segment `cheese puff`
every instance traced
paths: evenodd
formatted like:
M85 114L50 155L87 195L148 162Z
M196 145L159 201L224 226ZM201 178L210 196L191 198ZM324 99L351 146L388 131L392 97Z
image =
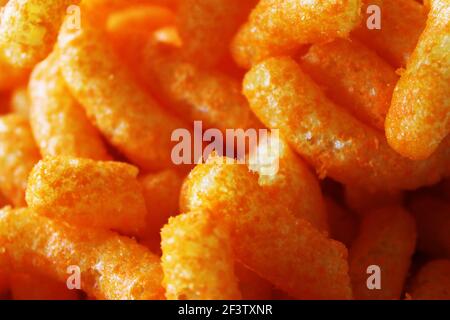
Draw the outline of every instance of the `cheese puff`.
M0 58L0 91L6 90L10 90L27 81L26 80L28 75L28 71L20 68L16 68L9 65Z
M177 129L188 127L185 123L168 113L150 96L138 86L133 75L114 53L101 32L97 29L86 19L81 30L70 30L63 28L59 38L60 58L59 62L61 71L72 94L84 107L88 116L110 143L134 163L146 170L156 170L174 166L171 157L171 151L174 144L171 140L172 132Z
M385 118L390 105L393 91L398 79L394 69L378 56L355 40L351 41L342 39L324 44L316 44L312 46L306 55L302 57L300 63L302 68L319 84L324 87L327 94L333 101L345 107L360 120L374 127L384 131Z
M353 28L359 23L361 0L324 0L320 1L276 0L261 0L252 12L247 23L243 25L233 40L231 48L234 59L240 66L248 68L253 64L257 63L268 57L291 53L304 44L326 42L338 38L345 38Z
M25 205L25 192L28 176L34 165L39 161L40 157L39 151L36 145L27 119L17 114L12 114L0 117L0 190L12 204L19 207Z
M268 139L261 139L257 148L250 154L249 163L249 168L259 174L258 183L262 188L261 192L264 192L269 199L282 205L289 209L293 215L306 220L319 230L327 232L328 228L327 214L318 179L310 170L301 158L296 155L286 142L272 134ZM265 171L271 164L278 167L275 174ZM279 163L270 163L271 160Z
M16 270L23 270L32 269L54 279L65 283L69 276L67 270L71 265L80 267L81 289L89 295L97 299L120 300L151 300L164 298L164 290L161 285L163 277L159 258L144 247L129 238L120 236L113 232L86 227L80 228L36 214L30 209L20 209L14 210L7 208L0 211L0 239L4 239L7 253L11 257L11 262Z
M163 284L166 290L166 298L172 300L229 300L240 299L241 295L238 288L237 281L234 271L234 262L229 233L226 227L216 222L211 214L204 212L192 212L170 218L169 223L161 230L161 246L163 254L161 259L164 276Z
M358 221L356 217L350 212L344 208L339 205L336 201L329 197L325 197L325 201L328 215L328 219L330 227L330 237L343 243L349 248L356 236L358 228Z
M141 187L137 179L138 169L125 163L115 162L103 162L79 158L55 157L48 157L37 164L30 174L26 195L27 205L37 213L53 218L57 218L76 225L118 230L127 234L137 234L145 225L146 209Z
M216 66L230 56L229 51L229 46L235 33L237 32L241 24L245 22L250 11L256 4L257 0L181 0L177 13L177 25L183 44L182 54L188 60L205 67L212 67Z
M272 284L266 280L262 278L241 263L237 262L235 264L235 272L238 279L239 285L239 289L241 293L243 300L268 300L272 299Z
M173 170L166 170L159 172L146 175L139 178L147 210L146 231L143 232L144 237L150 237L158 235L161 229L167 222L170 217L179 213L179 195L183 180L183 177L177 172Z
M442 141L450 132L450 2L446 0L436 0L433 4L426 27L408 63L407 68L403 73L394 91L391 107L386 118L386 136L391 147L404 156L416 160L426 159L436 150Z
M417 275L413 278L410 293L413 300L450 300L450 260L443 260L433 260L421 268Z
M13 273L11 276L11 295L13 300L80 300L77 291L72 291L68 289L66 284L38 274L22 273Z
M426 20L426 12L421 4L415 2L410 0L363 0L363 7L362 9L363 17L361 25L353 32L353 35L387 61L395 68L404 67L409 59L425 26ZM369 29L367 25L373 14L372 12L367 13L367 8L372 5L376 5L380 8L381 20L381 29Z
M10 111L21 115L24 117L29 118L30 104L30 100L28 90L26 86L22 86L17 88L12 92L10 102Z
M377 190L404 189L414 189L420 186L434 184L446 174L450 148L443 146L441 151L426 161L416 162L405 159L389 148L382 133L364 124L325 97L319 86L311 80L290 57L278 57L269 59L254 67L244 78L244 94L247 98L252 109L263 123L272 129L280 129L280 133L294 149L315 167L321 177L328 176L344 184L359 186Z
M352 282L353 292L355 299L364 300L383 300L400 299L404 284L415 248L416 238L416 228L414 220L407 211L400 207L396 206L391 206L375 210L369 213L363 218L357 238L355 239L349 252L350 275ZM380 267L381 289L368 289L370 274L368 268L374 265Z
M58 32L66 12L67 8L71 5L77 4L80 0L10 0L3 9L0 22L0 56L6 61L13 66L22 68L31 67L46 57L50 52L56 40Z
M212 156L207 164L197 165L188 177L183 186L180 198L182 210L199 210L211 212L217 224L225 224L230 226L232 246L238 260L262 277L297 299L351 299L350 283L348 278L347 251L344 245L328 238L305 220L296 218L284 207L266 196L258 184L258 177L250 173L245 165L225 164L228 160Z
M245 128L261 126L251 111L245 98L241 92L241 85L239 81L220 72L209 71L189 62L183 61L175 50L167 45L150 42L145 50L143 60L140 66L143 77L157 96L188 122L199 120L203 121L204 126L208 128L217 128L223 131L230 128Z
M426 194L420 195L420 194L413 197L410 202L409 207L414 215L418 226L418 250L419 250L433 257L445 257L450 258L450 203Z
M393 205L401 205L403 201L404 195L403 191L370 190L360 187L349 186L345 186L345 193L344 193L346 205L356 213L361 216L374 209L386 206Z
M96 130L89 121L84 110L74 99L68 90L59 70L56 53L52 53L49 57L38 65L34 70L31 77L29 85L29 90L31 103L30 114L30 121L33 133L43 156L65 156L87 158L98 160L105 160L110 159L102 140Z

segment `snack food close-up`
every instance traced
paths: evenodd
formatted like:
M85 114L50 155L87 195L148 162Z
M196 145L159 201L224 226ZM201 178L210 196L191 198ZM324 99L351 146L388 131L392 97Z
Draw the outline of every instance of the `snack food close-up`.
M446 300L450 300L450 0L0 0L0 300ZM273 314L267 303L263 312Z

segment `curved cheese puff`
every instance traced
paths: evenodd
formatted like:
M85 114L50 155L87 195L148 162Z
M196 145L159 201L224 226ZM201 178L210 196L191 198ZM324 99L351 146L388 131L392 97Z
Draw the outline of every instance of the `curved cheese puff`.
M3 59L13 66L26 68L31 67L46 57L50 52L56 40L58 32L66 12L67 8L71 5L77 4L80 0L10 0L3 9L0 21L0 59Z
M438 0L433 2L426 28L421 37L413 54L394 91L392 102L386 121L386 134L389 144L398 152L404 156L415 160L426 159L436 150L441 142L450 132L450 2L446 0Z
M298 299L350 299L351 295L347 264L347 251L343 245L328 238L305 220L294 217L286 208L267 198L259 185L257 176L250 173L245 165L226 164L226 159L211 157L209 163L196 166L183 185L181 196L181 210L199 210L211 212L217 224L226 224L230 226L233 249L238 260L243 263L262 277Z
M310 170L300 157L293 152L286 142L278 138L274 135L270 135L267 139L261 139L256 149L250 154L249 161L249 169L259 174L258 182L267 198L289 209L296 217L304 219L309 222L319 230L327 232L328 228L327 214L318 179ZM264 171L271 165L277 166L276 173L270 174ZM278 163L269 163L274 160Z
M13 300L80 300L77 291L72 291L68 289L66 283L60 282L50 278L34 273L13 273L11 276L11 295Z
M270 58L255 67L244 78L244 93L249 101L250 106L264 124L273 129L280 129L280 133L294 149L313 165L322 177L329 176L341 183L378 190L401 189L412 189L437 182L446 174L450 149L443 145L442 150L433 157L425 161L417 162L402 158L387 145L383 134L363 124L340 107L328 100L320 89L299 67L290 57Z
M39 161L40 157L39 151L36 145L27 119L17 114L11 114L6 116L0 117L0 190L14 206L25 206L25 192L28 176L34 165Z
M434 257L443 257L450 258L450 203L437 198L427 195L420 195L420 194L413 197L409 206L416 219L418 228L418 250Z
M241 293L243 300L268 300L272 299L272 291L273 285L269 282L262 278L241 263L237 262L235 264L235 269L236 277L238 278L239 290Z
M410 293L413 300L450 300L450 260L433 260L421 268L417 275L413 278Z
M362 23L353 33L357 38L396 68L405 66L410 57L425 26L426 20L426 12L421 4L415 2L410 0L363 0L363 6L362 10L363 16ZM381 16L381 29L369 29L367 23L373 14L372 12L367 13L367 8L372 5L376 5L380 8Z
M214 221L213 215L203 212L193 212L170 218L169 223L161 230L162 265L164 276L163 283L166 289L166 298L173 300L231 300L240 299L241 295L238 288L237 281L234 271L234 260L231 248L229 232L226 227Z
M96 129L92 126L87 117L84 110L74 99L71 95L60 73L57 61L58 57L56 53L52 53L49 57L38 65L33 72L29 84L29 91L31 103L30 114L30 121L33 133L43 157L50 156L65 156L87 158L98 160L106 160L110 158L103 143Z
M79 266L81 273L81 290L98 299L145 300L164 299L164 290L161 285L163 277L159 258L144 247L138 244L134 240L120 236L112 232L87 227L83 228L76 227L38 215L29 209L20 209L14 210L7 208L0 211L0 237L5 243L6 252L10 256L13 267L17 270L35 270L52 278L65 283L68 278L67 267L72 266Z
M323 0L319 1L301 0L261 0L251 14L247 23L243 26L235 37L232 44L232 54L238 64L243 67L249 67L253 64L257 63L268 57L291 53L303 44L326 42L338 38L346 38L349 33L359 23L361 0Z
M166 170L159 172L146 175L139 178L147 210L146 226L146 230L142 233L145 238L159 236L160 230L167 222L170 217L179 213L179 195L183 180L183 177L177 172L173 170Z
M161 108L158 103L137 85L133 75L119 59L105 40L105 36L86 19L81 30L76 31L65 28L61 31L58 43L60 50L60 64L62 73L72 94L84 107L88 115L110 143L126 156L133 163L147 170L156 170L172 166L171 151L174 144L171 140L171 135L174 130L188 127L185 123L171 115Z
M393 205L401 205L403 202L404 194L402 191L394 190L390 191L382 190L368 190L364 188L360 187L350 186L345 186L345 193L344 193L346 205L356 213L360 216L362 216L374 209L386 206Z
M344 208L339 205L336 201L329 197L325 197L325 201L328 215L328 219L330 227L330 237L343 243L349 248L356 236L358 228L358 221L356 217L350 212Z
M48 157L37 164L30 173L26 195L26 200L29 207L39 214L54 218L60 219L74 225L117 230L127 234L136 234L145 227L146 209L141 187L137 179L138 169L125 163L115 162L104 162L78 158L56 157Z
M251 111L245 98L241 92L241 85L239 81L222 73L211 71L182 60L179 56L181 52L167 45L150 42L145 49L142 63L140 65L142 76L152 89L155 94L178 114L189 122L199 120L203 121L204 126L208 128L217 128L221 130L243 128L260 127L261 125Z
M327 94L333 101L345 107L360 120L373 127L384 131L385 118L391 103L392 93L399 78L392 67L374 53L356 41L339 39L329 43L313 45L305 56L301 58L300 65L317 83L324 87Z
M211 67L216 66L230 56L229 50L229 46L234 35L238 30L239 26L244 23L250 11L256 4L257 0L181 0L177 13L177 25L183 44L182 54L187 60L198 64L204 67Z
M400 299L404 284L415 248L416 236L416 228L414 220L407 211L400 207L386 207L371 212L362 220L358 237L355 239L349 252L350 275L352 282L352 286L355 299L363 300L367 299L374 300L383 300ZM368 288L369 278L372 273L368 272L368 267L374 265L380 267L381 289L375 289L371 290Z

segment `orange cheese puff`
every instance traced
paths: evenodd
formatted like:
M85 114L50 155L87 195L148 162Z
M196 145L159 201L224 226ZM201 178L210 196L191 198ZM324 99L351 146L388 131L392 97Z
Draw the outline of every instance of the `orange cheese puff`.
M268 300L272 299L272 284L266 280L262 278L242 264L238 262L235 265L235 272L238 279L239 285L239 289L241 293L243 300Z
M234 271L234 262L229 233L225 227L215 221L212 215L205 212L194 212L187 214L183 214L169 219L169 223L161 230L161 246L163 254L161 259L164 276L163 284L166 290L166 298L172 300L227 300L240 299L241 295L238 288L238 283Z
M0 22L0 54L5 61L16 67L31 67L44 58L51 50L56 40L58 32L68 7L79 2L79 0L10 0L3 9Z
M425 26L426 20L426 12L421 4L415 2L410 0L363 0L363 6L362 10L363 16L362 23L353 33L357 38L396 68L405 66L411 54L416 46L418 40ZM367 13L368 6L375 5L379 7L381 12L380 24L381 29L369 29L368 24L374 14L371 10Z
M31 103L30 114L30 121L34 136L39 146L42 156L64 156L88 158L99 160L105 160L110 158L107 153L106 149L98 133L89 121L84 110L74 99L70 94L60 73L57 61L57 55L54 53L36 67L32 74L29 85L29 90Z
M237 32L241 24L245 22L250 11L256 4L257 0L181 0L178 10L177 19L177 25L183 44L183 54L188 60L199 64L206 67L211 67L215 66L229 56L229 46L235 33Z
M11 203L16 206L25 206L25 192L28 176L34 165L39 161L40 157L39 151L34 141L30 127L27 119L17 114L12 114L0 117L0 190Z
M441 151L427 161L415 162L401 157L388 146L382 133L364 124L325 97L319 86L311 80L290 57L270 58L255 67L244 78L244 93L249 101L250 106L262 122L272 129L280 129L280 133L294 149L315 167L321 177L328 176L344 184L367 187L371 189L414 189L420 186L432 184L440 180L446 173L450 149L443 146Z
M272 134L268 139L262 139L256 149L250 154L249 163L249 169L259 174L258 183L262 188L261 192L265 192L266 196L272 201L276 202L290 210L292 214L299 218L305 219L319 230L327 232L328 228L327 214L318 179L310 170L300 157L296 155L286 142ZM270 164L271 160L279 162L271 164L279 166L276 172L264 172Z
M418 250L435 257L445 257L450 258L450 203L434 197L425 194L423 195L417 195L411 199L410 208L414 215L418 226Z
M29 71L18 68L13 67L4 62L0 55L0 91L6 90L10 90L21 84L25 82Z
M329 197L325 197L325 199L328 215L328 219L330 227L330 237L343 243L349 248L356 236L358 228L358 222L356 217L350 212L345 209L339 205L336 201Z
M98 29L92 26L87 19L83 23L83 30L69 30L65 27L61 32L59 39L61 71L71 92L84 107L88 115L110 143L126 156L133 163L147 170L155 170L172 166L171 151L174 144L171 140L171 135L174 130L187 127L185 123L171 115L161 108L156 101L138 86L132 73L123 65Z
M414 220L407 211L398 206L393 206L375 210L366 215L362 220L358 236L353 243L349 255L350 275L352 282L353 292L355 299L364 300L368 299L373 300L383 300L400 299L403 287L414 251L416 239L416 229ZM371 275L380 277L381 281L381 288L377 289L369 289L369 284L372 284L369 278ZM373 274L368 267L375 266L379 267L379 274Z
M374 190L368 190L364 188L351 186L345 186L345 193L344 193L346 205L356 213L361 216L374 209L392 205L401 205L404 197L404 193L400 191Z
M118 230L127 234L137 234L145 225L146 209L141 187L137 179L138 169L125 163L115 162L103 162L80 158L50 157L41 161L35 166L30 174L26 195L26 200L29 207L39 214L63 220L75 225Z
M410 293L413 300L450 300L450 260L445 260L434 260L428 263L423 267L420 270L417 275L413 278Z
M28 90L26 86L22 86L17 88L12 92L10 100L10 111L21 115L24 117L29 118L30 100Z
M14 210L7 208L0 211L0 238L6 241L5 247L15 270L25 270L29 268L61 282L66 283L70 275L67 271L69 267L80 267L81 290L98 299L114 300L119 299L131 300L164 299L164 290L161 285L163 276L158 257L130 238L120 236L110 231L95 229L87 227L81 228L70 225L38 215L30 209L20 209Z
M77 291L72 291L68 289L66 284L38 274L14 273L11 276L11 294L13 300L80 300Z
M301 58L301 66L315 81L326 88L327 95L335 102L343 106L348 107L350 112L356 117L367 124L384 131L385 117L390 105L393 90L398 79L394 69L377 55L356 41L339 39L325 44L316 44L312 46L307 54Z
M359 22L360 14L361 0L331 0L315 1L279 0L261 0L252 12L247 23L242 26L232 43L231 49L234 59L240 66L248 68L253 64L257 63L268 57L291 53L304 44L330 41L336 38L346 38L349 33Z
M138 179L141 185L147 211L146 231L144 233L145 237L159 235L160 230L167 222L170 217L179 213L179 195L183 179L183 178L180 174L173 170L167 170L156 173L146 175Z
M183 185L181 196L181 210L199 210L212 212L216 223L230 225L232 246L238 260L262 277L292 296L301 299L351 299L351 293L347 262L347 251L344 245L328 238L305 220L296 218L284 207L266 196L258 184L258 177L250 173L245 165L231 164L224 164L227 160L213 156L210 163L196 166Z
M151 42L145 48L143 60L140 66L143 78L150 86L155 94L179 115L189 122L199 120L203 121L204 128L217 128L221 130L261 126L251 111L245 98L241 92L241 85L239 81L222 73L206 70L192 63L181 60L176 50L164 44Z
M386 118L386 133L387 139L392 148L404 156L415 160L426 159L436 150L441 142L450 132L450 43L449 39L450 29L450 2L446 0L438 0L433 2L426 28L421 37L413 54L394 91L391 107Z

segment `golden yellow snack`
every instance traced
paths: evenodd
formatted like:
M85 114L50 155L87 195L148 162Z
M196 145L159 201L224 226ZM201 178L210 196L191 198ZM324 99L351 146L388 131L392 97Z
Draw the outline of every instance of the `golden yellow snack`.
M192 122L198 120L202 121L205 128L217 128L221 130L242 128L257 127L261 126L251 111L245 98L241 92L241 84L235 79L220 72L208 70L181 59L180 55L184 49L176 50L169 46L151 42L145 49L142 61L140 65L142 76L153 90L154 94L181 117L187 121Z
M422 34L416 47L394 91L392 102L386 120L386 136L391 147L402 155L415 160L426 159L437 149L440 144L450 133L450 6L449 0L433 0L426 28Z
M332 42L321 44L316 44L311 47L306 55L301 58L300 65L317 83L325 88L325 92L330 99L348 109L358 119L373 127L384 131L385 118L391 103L392 93L399 77L395 74L395 69L388 64L373 52L355 40L338 39Z
M133 163L147 170L154 170L166 168L172 166L171 151L174 144L171 140L171 134L176 129L188 127L185 123L170 114L160 107L158 103L137 85L133 75L114 53L105 36L86 19L81 30L69 30L65 26L61 32L58 43L60 50L60 60L61 71L72 94L84 107L88 116L110 143L126 156Z
M199 64L203 67L214 67L230 58L229 46L233 37L238 30L241 24L245 22L250 11L257 3L257 0L181 0L177 12L177 25L183 44L182 55L189 61Z
M352 282L353 292L355 299L364 300L383 300L400 299L405 279L406 279L412 256L414 252L416 240L416 228L414 220L407 211L400 207L396 206L392 206L374 210L365 216L362 220L358 236L354 241L349 252L349 257L350 275ZM368 289L368 283L372 283L369 278L372 275L378 276L372 272L367 272L370 266L379 266L380 289Z
M450 260L433 260L421 268L412 281L410 292L412 299L417 300L450 300Z
M301 158L295 154L285 141L272 135L266 139L262 139L255 150L249 154L249 169L258 173L258 183L261 187L261 190L269 200L275 202L287 208L295 216L306 220L319 230L326 232L329 230L328 225L326 208L317 177L310 170ZM274 172L266 172L267 168L273 165Z
M359 121L346 111L329 100L317 85L300 68L290 57L269 58L256 66L244 78L244 92L252 109L263 123L272 129L279 129L280 133L295 150L314 166L321 177L328 176L342 183L377 190L412 189L437 182L447 173L450 154L450 138L437 154L425 161L411 161L402 157L390 149L383 134Z
M357 234L359 224L357 218L350 212L341 206L334 200L327 196L325 200L328 216L328 220L330 227L330 237L343 243L348 247L350 247Z
M11 295L13 300L79 300L79 296L76 290L68 290L66 283L59 282L47 277L34 273L13 273L11 276Z
M80 268L81 289L89 295L98 299L107 299L116 300L120 299L133 300L164 299L164 290L161 284L163 277L159 258L144 247L129 238L120 236L112 232L87 227L83 228L75 227L36 214L30 209L14 209L6 208L0 211L0 240L5 242L6 253L11 257L11 263L16 270L27 270L32 269L54 279L65 283L70 275L66 272L69 266L76 266Z
M27 204L35 212L39 214L64 221L74 225L117 230L127 234L137 235L144 227L147 213L141 187L137 179L138 169L126 163L114 162L101 162L88 159L61 157L50 157L41 161L35 166L30 174L26 195Z
M0 117L0 190L12 204L19 207L25 205L25 192L28 176L34 165L39 161L40 157L39 151L34 141L30 127L27 119L22 116L15 114L12 114Z
M230 226L232 246L238 260L282 290L299 299L351 299L351 292L347 262L347 251L344 245L328 238L305 220L296 218L283 206L267 197L258 184L258 177L248 171L247 165L225 164L226 159L212 156L208 163L196 166L183 185L181 196L181 210L187 212L199 210L211 212L217 224L225 224Z
M259 276L241 263L237 262L235 264L235 273L238 280L239 290L241 293L243 300L268 300L272 299L272 291L273 285L269 282Z
M44 59L50 52L56 40L58 32L66 12L67 8L71 5L77 4L80 0L10 0L5 6L1 14L0 25L0 60L4 59L8 63L13 66L23 68L32 67L38 62Z
M30 114L30 121L33 133L43 157L50 156L64 156L86 158L90 158L96 160L106 160L110 159L102 140L98 132L89 121L84 110L75 100L71 95L59 71L58 58L58 53L52 53L49 57L38 65L32 73L29 85L29 91L31 103Z
M368 190L361 187L345 186L344 194L346 205L356 213L360 216L362 216L374 209L387 206L396 205L402 205L404 196L404 192L396 190L391 191L383 190Z
M303 44L326 42L334 39L347 37L352 29L357 26L360 19L361 0L324 0L320 1L276 0L261 0L252 12L247 23L242 26L232 43L232 53L234 58L239 65L246 68L269 57L292 53Z
M238 288L237 281L234 271L234 258L231 247L229 231L225 226L215 221L213 215L206 212L192 212L170 218L169 223L161 230L162 266L164 273L164 284L166 291L166 298L172 300L229 300L240 299L241 295Z
M418 250L432 257L441 257L450 258L450 203L435 197L424 194L416 194L411 200L409 207L415 218L417 223L418 235Z
M362 23L352 34L362 42L391 64L394 68L404 67L409 59L425 26L426 20L426 12L421 4L410 0L363 0L362 12L363 16ZM369 29L367 24L374 12L367 13L367 8L373 5L380 7L380 29Z
M159 236L160 230L168 221L170 217L179 214L179 195L183 180L183 177L177 172L173 170L165 170L160 172L146 175L138 179L142 187L142 193L144 198L147 211L146 220L146 229L142 233L145 238L150 237L155 237Z

